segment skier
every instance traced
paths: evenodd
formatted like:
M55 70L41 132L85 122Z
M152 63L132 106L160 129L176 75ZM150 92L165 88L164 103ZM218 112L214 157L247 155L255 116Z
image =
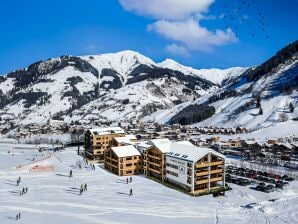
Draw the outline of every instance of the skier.
M28 191L28 187L25 188L25 193L29 192Z
M85 183L84 187L84 191L87 191L87 184Z
M20 220L21 218L21 213L18 214L19 218Z
M16 220L20 219L19 218L19 214L16 215Z
M82 194L82 191L83 193L84 188L83 184L81 184L80 189L80 194Z
M132 177L130 177L130 182L132 182Z
M131 187L130 191L130 195L128 196L132 196L133 195L133 191Z
M69 178L70 177L72 177L72 170L70 170Z
M128 178L126 178L126 181L128 185Z
M23 186L22 191L22 195L25 194L25 188Z

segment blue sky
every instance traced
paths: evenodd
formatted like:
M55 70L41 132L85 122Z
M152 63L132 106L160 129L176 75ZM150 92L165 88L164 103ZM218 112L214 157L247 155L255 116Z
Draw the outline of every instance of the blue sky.
M233 66L249 66L261 63L287 44L297 39L298 35L297 23L298 19L298 0L165 0L43 0L16 0L6 1L2 0L0 11L0 74L4 74L13 70L27 66L37 61L68 54L75 55L98 54L130 49L140 52L158 62L167 58L171 58L181 63L198 68L207 68L212 67L225 68Z

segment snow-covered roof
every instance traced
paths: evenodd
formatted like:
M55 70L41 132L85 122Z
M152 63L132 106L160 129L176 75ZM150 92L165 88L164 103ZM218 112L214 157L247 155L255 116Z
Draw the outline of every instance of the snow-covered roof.
M114 134L114 133L119 134L125 134L125 132L122 128L118 127L107 127L105 128L100 128L90 129L90 132L95 135L99 135Z
M189 142L183 141L184 142L179 142L171 143L170 146L168 154L167 152L167 156L168 156L176 158L183 159L195 162L197 161L206 155L210 153L222 158L226 158L222 154L215 151L210 148L208 148L198 147L193 145Z
M149 141L149 144L153 145L157 148L163 153L165 153L169 152L171 144L171 141L169 139L165 138L161 139L154 139Z
M141 156L140 152L133 146L131 145L126 145L128 146L111 147L112 151L120 158L125 157L137 156Z
M132 145L136 144L135 143L134 141L138 140L137 139L135 135L127 135L122 137L117 137L113 138L119 143L122 143Z

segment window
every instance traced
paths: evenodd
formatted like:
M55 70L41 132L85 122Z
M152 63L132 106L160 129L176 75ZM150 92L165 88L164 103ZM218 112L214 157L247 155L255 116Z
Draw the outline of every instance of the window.
M173 168L178 170L178 166L176 165L171 164L167 163L166 162L166 166Z
M173 176L178 177L178 173L177 173L167 170L166 173Z

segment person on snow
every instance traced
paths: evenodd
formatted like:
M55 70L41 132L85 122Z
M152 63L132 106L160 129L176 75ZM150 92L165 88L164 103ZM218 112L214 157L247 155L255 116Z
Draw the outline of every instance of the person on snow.
M22 195L25 194L25 188L23 186L22 191Z
M132 182L132 177L130 177L130 182Z
M126 181L128 185L128 178L126 178Z
M132 196L133 195L133 191L131 187L129 196Z
M85 183L84 187L84 191L87 191L87 184Z
M72 170L70 170L69 177L72 177Z
M25 188L25 193L29 192L28 191L28 187Z

